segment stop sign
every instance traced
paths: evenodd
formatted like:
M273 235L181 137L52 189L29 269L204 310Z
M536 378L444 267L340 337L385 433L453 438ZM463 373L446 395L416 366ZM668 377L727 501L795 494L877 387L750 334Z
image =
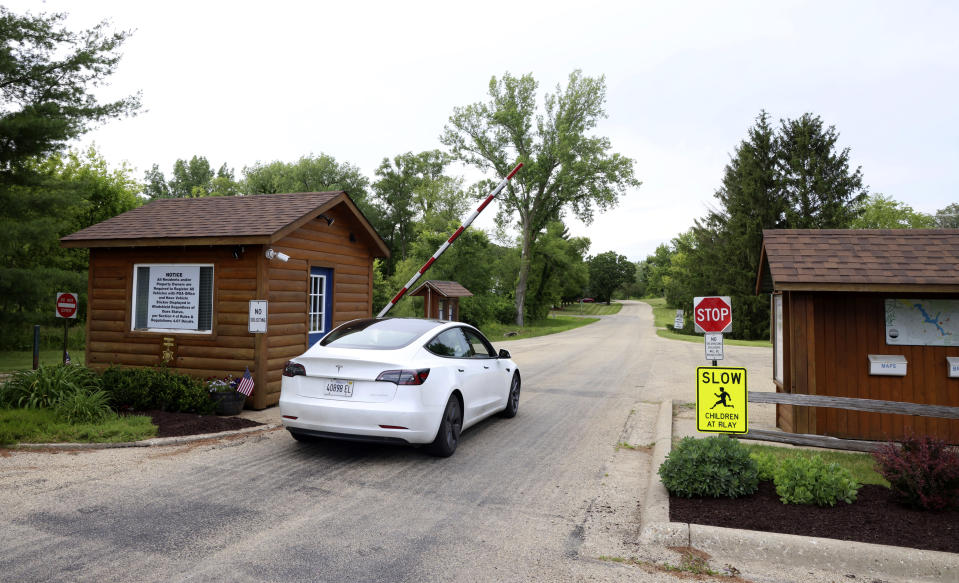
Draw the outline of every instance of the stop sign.
M731 331L731 300L729 296L712 296L708 297L694 297L694 317L695 331L701 333L723 333Z
M56 316L62 318L71 318L75 319L77 316L78 298L76 293L65 293L61 292L57 294L56 303Z

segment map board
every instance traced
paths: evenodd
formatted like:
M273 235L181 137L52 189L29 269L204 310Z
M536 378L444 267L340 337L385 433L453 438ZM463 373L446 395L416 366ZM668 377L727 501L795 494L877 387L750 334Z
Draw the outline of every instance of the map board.
M959 300L907 299L885 299L885 329L887 345L907 345L950 346L959 345Z

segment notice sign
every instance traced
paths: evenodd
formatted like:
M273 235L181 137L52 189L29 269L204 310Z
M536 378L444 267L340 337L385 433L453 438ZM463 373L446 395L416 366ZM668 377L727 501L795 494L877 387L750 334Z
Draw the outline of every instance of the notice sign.
M249 324L248 329L250 333L267 333L268 308L268 302L265 300L250 300L249 305Z
M734 433L746 433L748 429L747 398L747 376L745 368L719 367L697 367L697 430L701 432Z
M198 330L200 266L170 265L153 265L150 270L148 316L149 327L161 329L179 329Z

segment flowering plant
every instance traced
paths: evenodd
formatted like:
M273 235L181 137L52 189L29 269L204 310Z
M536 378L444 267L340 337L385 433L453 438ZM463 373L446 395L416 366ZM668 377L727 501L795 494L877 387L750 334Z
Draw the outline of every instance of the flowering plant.
M231 375L223 378L218 378L214 377L207 380L206 384L208 392L213 393L226 393L235 391L239 383L239 379L235 378Z

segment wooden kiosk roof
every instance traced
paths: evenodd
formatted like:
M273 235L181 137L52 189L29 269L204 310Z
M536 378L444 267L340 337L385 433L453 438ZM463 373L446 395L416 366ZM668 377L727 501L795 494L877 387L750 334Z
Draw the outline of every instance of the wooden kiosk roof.
M470 297L474 295L466 288L457 282L447 281L429 280L422 284L410 293L411 296L425 295L427 287L437 294L444 297Z
M187 199L160 199L61 238L63 247L108 247L175 246L250 244L272 244L337 205L344 204L350 209L382 258L389 256L388 247L369 222L345 192L340 191L324 192L249 195Z
M789 229L763 231L763 243L756 285L756 293L774 290L877 292L959 292L959 229L843 230Z

